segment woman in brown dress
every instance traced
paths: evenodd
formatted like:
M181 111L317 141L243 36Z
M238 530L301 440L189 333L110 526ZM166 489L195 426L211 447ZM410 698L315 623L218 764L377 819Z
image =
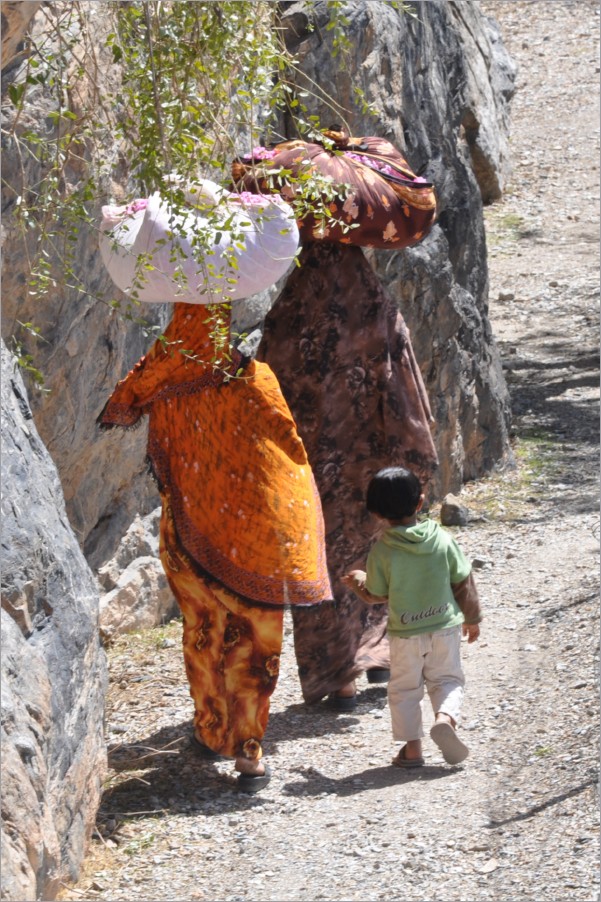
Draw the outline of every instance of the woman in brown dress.
M385 679L389 661L386 605L365 606L340 579L365 559L374 525L364 507L365 489L374 473L384 466L401 465L411 468L425 485L438 464L430 429L431 415L423 381L412 350L409 334L402 316L382 286L360 248L325 242L308 242L301 252L300 267L294 270L266 320L259 356L274 370L303 439L320 494L325 522L327 559L335 600L309 609L293 608L294 642L302 691L306 702L313 703L328 695L331 706L347 711L356 705L354 679L365 670L373 682Z
M292 201L296 190L293 178L315 172L340 188L338 197L304 213L299 225L303 248L299 262L266 319L259 357L270 364L277 376L305 444L321 496L326 532L326 547L335 600L312 610L293 610L294 640L303 697L310 704L326 696L334 709L349 710L356 706L354 679L365 670L370 681L386 681L389 662L385 605L366 608L340 580L349 570L361 565L369 549L372 524L362 502L367 484L376 471L392 464L411 468L425 486L438 463L430 428L432 414L404 320L363 254L362 246L396 250L416 243L428 233L436 216L436 199L432 184L414 174L401 153L384 138L350 137L339 131L328 131L321 142L289 141L271 148L258 148L232 165L234 182L247 190L276 191ZM280 172L292 174L287 182Z

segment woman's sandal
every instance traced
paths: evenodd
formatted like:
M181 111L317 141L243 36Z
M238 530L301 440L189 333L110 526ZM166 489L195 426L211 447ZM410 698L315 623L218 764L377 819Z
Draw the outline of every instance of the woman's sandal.
M369 684L378 684L387 683L390 678L390 670L386 668L373 667L366 670L366 676Z
M346 712L355 710L357 706L357 699L356 695L348 696L341 696L334 693L327 696L325 703L330 708L337 711Z
M410 768L415 768L424 766L425 762L423 757L413 758L410 759L406 757L406 746L403 746L399 751L396 757L393 759L392 764L398 767L409 769Z
M271 778L271 773L268 765L264 762L264 774L256 775L247 774L243 773L239 773L237 779L237 787L239 791L250 793L255 793L267 786Z
M337 690L328 694L325 701L326 705L333 710L344 712L353 711L357 706L357 697L355 680L354 680L342 686Z

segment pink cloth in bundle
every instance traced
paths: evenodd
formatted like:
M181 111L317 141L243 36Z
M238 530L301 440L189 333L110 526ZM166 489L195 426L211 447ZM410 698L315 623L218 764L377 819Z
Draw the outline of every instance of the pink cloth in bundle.
M248 297L271 286L286 272L298 249L299 235L292 208L278 197L229 192L205 179L195 190L185 192L188 210L176 212L158 193L125 206L104 206L99 245L103 261L115 285L128 295L147 303L183 302L193 304L215 304Z

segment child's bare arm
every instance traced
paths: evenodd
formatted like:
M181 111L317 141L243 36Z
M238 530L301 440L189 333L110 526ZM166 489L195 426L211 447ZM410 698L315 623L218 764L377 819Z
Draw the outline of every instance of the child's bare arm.
M371 593L365 588L366 574L364 571L354 570L342 577L342 582L350 588L367 604L378 604L387 603L388 599L385 597L376 596Z

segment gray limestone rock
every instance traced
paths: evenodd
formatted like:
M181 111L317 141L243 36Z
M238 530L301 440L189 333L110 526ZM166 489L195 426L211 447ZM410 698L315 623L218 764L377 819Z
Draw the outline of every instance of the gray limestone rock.
M2 793L2 898L15 901L54 898L61 881L76 878L95 820L106 759L103 732L104 704L107 679L105 658L98 636L98 594L95 581L69 524L57 471L37 432L27 400L26 392L15 362L2 343L2 586L2 718L1 737L3 770Z
M398 12L388 3L352 2L344 4L350 56L333 58L327 3L286 3L284 21L287 41L297 56L307 84L313 81L323 86L328 96L321 104L308 97L309 112L318 114L326 122L334 124L329 99L334 99L346 117L339 120L354 135L378 134L387 138L404 153L413 169L433 181L438 193L438 221L428 236L417 246L400 251L367 251L367 256L404 315L429 394L440 467L430 487L435 497L459 489L465 479L478 477L508 457L509 398L488 316L488 275L482 204L499 196L508 174L508 104L514 89L515 67L503 47L496 24L482 15L476 4L439 0L414 5L415 16ZM365 113L353 94L359 87L377 115ZM281 123L292 138L291 122Z

